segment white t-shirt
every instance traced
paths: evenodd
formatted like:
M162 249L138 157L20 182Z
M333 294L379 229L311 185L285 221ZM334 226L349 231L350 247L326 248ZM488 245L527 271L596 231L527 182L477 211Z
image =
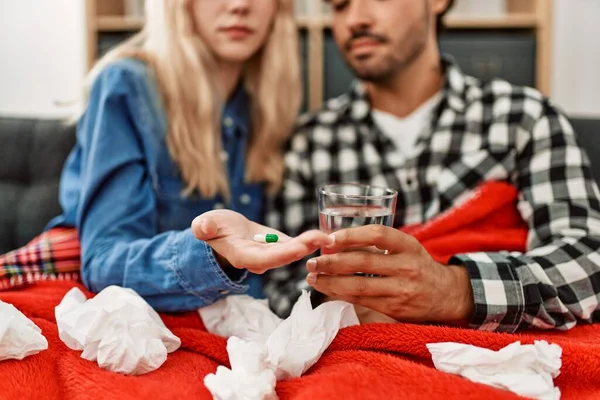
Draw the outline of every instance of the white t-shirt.
M423 129L427 128L430 122L431 113L442 98L442 92L438 92L409 115L403 118L400 118L394 115L374 109L372 111L372 115L375 122L383 134L390 138L397 148L405 155L410 155L414 150L418 137Z

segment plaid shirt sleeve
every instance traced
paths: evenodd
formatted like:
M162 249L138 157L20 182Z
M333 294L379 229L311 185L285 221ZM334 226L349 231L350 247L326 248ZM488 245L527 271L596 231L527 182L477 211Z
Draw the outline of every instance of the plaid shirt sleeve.
M529 226L527 253L476 253L456 255L450 263L465 265L470 273L475 302L475 307L471 327L484 330L510 332L530 327L565 330L574 326L579 321L590 322L600 320L600 208L598 188L594 182L586 153L578 146L572 127L565 117L546 100L543 115L528 129L521 127L517 133L518 164L512 180L520 192L518 207L522 216Z
M296 236L310 229L318 229L318 210L315 187L311 163L311 146L307 138L309 128L305 130L297 130L288 146L284 162L286 170L282 188L274 198L270 199L269 210L266 217L266 224L291 236ZM284 268L274 269L266 273L267 277L264 292L270 300L271 306L275 312L282 316L286 316L303 289L310 290L304 279L307 273L304 267L306 260L311 257L307 257ZM318 152L312 155L318 158Z

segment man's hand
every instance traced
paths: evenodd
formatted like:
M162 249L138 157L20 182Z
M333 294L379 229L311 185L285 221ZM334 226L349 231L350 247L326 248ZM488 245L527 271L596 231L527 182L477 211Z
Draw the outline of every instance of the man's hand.
M335 241L326 251L335 253L313 258L307 262L308 275L307 280L309 285L329 297L342 300L380 312L398 321L460 323L468 321L474 307L472 290L467 270L463 267L455 266L444 266L436 262L416 239L395 229L379 225L368 225L360 227L346 229L334 233ZM375 245L379 250L386 250L385 254L367 251L359 249ZM366 274L376 274L378 277L356 276L358 272Z
M280 232L248 220L241 214L228 210L215 210L203 214L194 219L192 223L192 230L196 238L204 241L211 246L223 267L225 262L236 268L244 268L254 273L262 273L267 270L282 266L306 257L320 248L332 244L332 239L326 234L317 230L306 232L295 238L291 238ZM278 243L259 243L254 241L254 234L276 233L279 237Z

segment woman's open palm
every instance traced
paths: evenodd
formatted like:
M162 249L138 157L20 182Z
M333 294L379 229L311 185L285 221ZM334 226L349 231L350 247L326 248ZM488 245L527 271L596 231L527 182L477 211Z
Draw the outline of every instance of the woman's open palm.
M192 230L196 238L204 241L212 247L215 252L230 263L233 267L247 269L251 272L260 274L267 270L279 267L301 259L321 248L332 243L331 238L326 234L317 230L312 230L292 238L280 232L251 221L239 213L229 210L215 210L203 214L194 219L192 223ZM254 241L254 234L276 233L280 239L275 243L262 243Z

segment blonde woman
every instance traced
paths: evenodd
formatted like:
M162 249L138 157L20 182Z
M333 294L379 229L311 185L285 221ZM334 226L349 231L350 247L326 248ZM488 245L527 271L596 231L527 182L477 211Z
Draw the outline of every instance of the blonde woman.
M264 198L281 184L283 167L282 147L298 111L300 87L297 36L290 0L147 0L147 23L142 32L104 57L91 72L87 107L78 124L77 143L66 163L61 181L60 196L63 214L52 221L48 228L75 227L81 244L81 274L84 284L95 293L112 284L134 289L159 311L180 311L196 309L229 294L248 292L258 298L262 294L259 275L248 274L245 267L256 273L302 258L330 239L315 230L293 239L282 236L283 244L276 246L252 242L253 234L264 233L262 226L249 221L262 221ZM260 263L260 258L235 259L233 263L217 254L205 243L196 239L189 228L193 218L211 209L228 208L241 214L243 222L228 235L239 240L234 244L256 248L256 254L265 255L271 264Z

